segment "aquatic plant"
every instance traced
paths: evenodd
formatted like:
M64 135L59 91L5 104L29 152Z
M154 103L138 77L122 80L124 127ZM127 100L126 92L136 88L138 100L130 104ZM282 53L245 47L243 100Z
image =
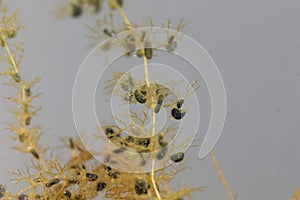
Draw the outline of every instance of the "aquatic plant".
M174 134L180 130L178 124L186 118L189 114L185 107L187 99L198 90L197 79L184 86L183 92L171 90L175 83L150 82L149 62L153 57L158 48L162 46L170 52L175 51L180 42L180 38L170 33L173 26L170 19L164 27L169 30L163 43L154 43L150 40L152 32L142 31L128 33L117 42L113 40L116 35L142 26L135 24L128 19L122 7L125 2L118 0L74 0L69 3L70 16L76 18L87 12L100 13L103 3L108 3L110 9L103 19L97 19L94 25L89 26L89 32L86 36L91 39L93 44L104 37L112 39L102 45L99 53L111 50L112 46L122 47L127 50L126 56L130 58L135 57L142 61L144 72L143 80L135 77L128 72L117 71L100 92L110 95L115 94L119 96L128 104L138 108L137 110L129 108L129 114L124 116L133 119L132 124L124 122L116 116L112 116L114 120L123 126L108 123L98 128L97 133L93 135L93 139L97 141L104 140L106 145L104 150L100 152L94 152L87 148L81 138L68 138L66 144L72 156L69 160L60 160L54 155L46 156L47 148L40 144L40 139L43 135L40 125L35 125L34 120L40 108L34 104L41 94L35 92L34 87L40 80L40 78L27 78L22 71L23 45L16 42L16 38L23 27L16 12L9 15L6 10L1 21L0 32L1 36L0 41L2 66L9 66L0 73L14 90L16 95L5 98L14 104L12 111L15 120L9 124L9 128L18 142L17 150L31 156L34 161L18 171L9 171L14 177L14 183L20 183L25 182L28 186L16 193L11 193L5 185L0 184L0 198L25 200L26 199L92 199L102 196L108 199L163 199L178 200L191 196L193 192L205 190L200 186L183 186L174 191L170 187L170 183L177 174L185 169L184 162L186 158L185 152L178 150L179 146L174 144ZM171 124L157 133L156 126L157 121L156 117L163 109L167 110ZM225 179L215 155L212 151L211 155L222 182L231 199L235 199ZM116 28L113 19L113 12L118 12L125 23ZM182 30L184 23L182 19L174 29L178 31ZM96 160L99 153L103 158L103 163ZM150 129L145 128L150 120ZM125 164L127 170L120 170ZM148 25L154 26L151 20ZM169 162L174 163L168 167ZM190 140L183 143L191 143ZM132 173L133 170L140 173Z

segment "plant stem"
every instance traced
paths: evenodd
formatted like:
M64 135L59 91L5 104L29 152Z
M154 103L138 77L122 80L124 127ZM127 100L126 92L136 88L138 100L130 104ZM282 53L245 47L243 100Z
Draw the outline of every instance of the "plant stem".
M235 200L236 199L231 191L231 190L224 176L219 163L217 159L213 150L210 153L210 155L213 161L218 173L220 179L231 200Z
M120 15L123 19L127 29L129 30L132 29L132 26L129 20L123 10L118 4L116 7L116 8L118 11Z
M298 200L298 199L300 196L300 186L299 186L296 191L292 199L290 200Z
M13 196L17 198L18 196L24 193L29 190L30 190L38 185L36 184L32 184L34 185L31 185L25 188L14 195Z
M116 1L117 0L110 0L110 3L116 8L119 13L125 24L127 29L129 30L132 29L132 25L124 11L119 5Z
M16 73L20 73L19 72L18 66L17 66L12 54L6 41L6 39L3 35L2 38L2 39L7 52L9 55L10 61L14 68Z
M148 88L150 87L149 77L148 66L148 61L146 57L147 56L143 56L144 60L144 64L145 78L145 82ZM152 105L152 102L151 103Z
M151 179L153 187L157 197L157 199L161 200L161 197L158 190L155 180L155 153L153 156L151 167ZM152 124L151 137L152 139L155 135L156 125L156 116L154 103L154 99L152 94L150 94L151 96L151 101L152 119ZM145 55L143 56L144 60L145 76L145 81L148 88L150 88L149 76L148 67L148 61ZM156 142L154 142L153 151L155 151Z
M10 63L13 67L16 74L19 74L19 68L17 65L14 57L4 35L1 36L1 37L5 47L7 53L9 57L9 61ZM22 95L22 102L19 106L24 110L24 103L27 99L26 98L25 90L26 86L22 79L18 84L20 88ZM22 130L25 130L25 132L30 132L26 126L26 121L21 119L20 125ZM33 141L28 141L25 145L28 151L33 146L35 146L36 145L31 142ZM42 164L47 171L48 169L43 158L41 157L38 159ZM24 117L26 115L25 111L24 111L23 112ZM17 131L16 133L19 135L19 134Z
M4 44L6 50L8 54L10 62L12 65L14 69L16 74L17 74L19 73L19 69L17 65L16 64L15 60L7 43L6 39L2 34L2 40ZM25 91L25 89L24 91L25 86L23 82L23 80L21 80L19 85L20 85L22 92L22 101L24 102L26 100ZM25 123L25 121L23 121L22 126L23 129L27 129Z
M119 13L125 24L127 29L129 30L132 29L132 26L128 18L123 10L117 3L115 0L111 0L112 3ZM151 169L151 177L152 185L156 194L157 199L160 200L161 200L161 197L156 184L155 179L155 155L154 155L152 160ZM152 125L151 136L152 138L155 134L156 118L156 116L154 104L154 99L152 93L151 95L151 100L152 118ZM148 67L148 60L145 55L143 56L144 60L145 78L145 82L148 88L150 88L149 76ZM155 141L154 144L153 150L155 150Z

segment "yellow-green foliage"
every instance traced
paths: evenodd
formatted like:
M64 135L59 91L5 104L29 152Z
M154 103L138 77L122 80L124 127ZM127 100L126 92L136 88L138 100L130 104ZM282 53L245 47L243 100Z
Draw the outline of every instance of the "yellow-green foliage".
M108 199L162 199L179 200L185 197L190 197L192 193L204 189L200 187L191 188L187 186L181 186L176 192L170 189L170 183L176 174L185 169L182 164L185 160L183 152L177 152L175 147L165 148L172 137L170 132L177 127L172 126L155 136L153 128L147 137L139 138L129 135L125 137L120 136L121 129L111 123L98 129L103 131L111 142L117 145L119 149L109 149L104 163L97 162L79 139L70 138L66 140L66 150L70 151L72 156L67 160L58 160L55 155L49 158L45 156L46 149L38 143L42 134L40 126L34 124L35 115L40 109L34 101L40 96L34 90L34 86L41 78L34 78L27 80L23 80L23 72L21 71L23 51L23 43L16 44L15 39L23 25L18 21L17 12L9 15L5 12L1 21L0 29L1 63L1 75L9 81L11 86L15 88L16 95L6 98L14 104L12 111L16 119L8 126L18 141L17 149L32 156L33 162L22 169L10 172L15 178L14 183L26 182L28 186L16 193L10 193L8 188L0 184L0 198L25 200L26 199L66 199L87 200L102 196ZM145 126L145 122L149 116L145 110L152 109L152 126L155 127L155 116L162 106L171 108L174 121L184 118L185 112L182 106L186 97L177 99L170 98L170 91L159 83L149 83L149 74L145 73L145 80L135 80L129 74L125 75L126 81L121 84L125 92L121 94L130 104L137 104L145 108L141 115L131 111L131 117L141 126ZM119 32L141 26L131 22L126 16L121 6L126 2L119 0L71 0L68 5L69 16L76 18L87 12L100 12L103 3L108 3L109 12L104 15L104 19L97 20L94 26L90 27L86 36L94 41L108 37L113 37ZM110 165L114 162L125 162L119 154L126 150L141 153L141 158L132 160L139 161L141 169L148 163L152 163L151 172L138 173L134 174L116 170ZM145 35L138 39L144 43L144 48L136 50L126 43L132 52L128 56L135 53L144 64L147 73L147 60L152 59L154 48L144 40ZM178 166L166 167L155 171L155 161L165 157L172 160ZM108 82L103 92L111 93L116 83L125 74L117 71L112 80ZM170 51L176 50L178 39L173 35L169 35L166 39L166 48ZM123 25L117 28L113 21L112 12L118 12L124 21ZM142 156L143 152L153 152L153 159L149 159ZM175 29L179 31L183 28L184 24L181 20L179 24ZM133 89L136 83L143 84L138 89ZM191 91L198 89L194 81ZM171 21L169 20L166 28L171 29ZM223 185L227 185L226 180L222 177ZM109 45L104 50L109 50ZM104 139L99 136L99 140Z

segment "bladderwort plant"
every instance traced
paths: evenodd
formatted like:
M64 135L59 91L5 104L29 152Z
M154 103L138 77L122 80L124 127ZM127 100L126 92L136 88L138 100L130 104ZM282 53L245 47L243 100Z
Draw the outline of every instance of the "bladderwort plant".
M59 161L53 156L47 159L45 155L46 149L39 141L43 133L41 127L34 124L34 117L41 108L34 105L40 94L34 92L34 86L41 78L28 78L21 71L22 60L24 51L23 43L17 44L15 40L23 26L17 16L17 12L10 14L6 9L1 20L0 39L2 66L8 66L7 69L2 70L1 74L16 91L16 95L6 98L15 105L12 109L15 119L9 126L19 144L15 149L32 156L33 162L22 169L10 172L14 177L14 183L28 183L25 188L16 193L11 193L4 184L0 184L0 198L25 200L30 199L94 199L98 197L100 192L106 199L164 199L179 200L190 196L194 191L204 190L200 187L192 188L184 185L176 191L169 189L170 183L174 176L185 168L181 165L155 170L156 161L166 159L180 165L185 159L185 152L176 152L176 147L169 144L172 139L172 134L177 126L171 126L155 135L156 114L163 108L169 108L172 121L184 120L186 113L184 108L185 100L189 96L177 98L170 89L159 83L149 82L148 61L152 59L155 49L147 40L147 33L138 36L134 35L126 38L125 46L130 50L127 56L135 55L143 61L145 73L144 80L134 80L130 74L124 74L117 72L106 87L106 91L110 91L121 77L125 76L125 80L121 83L124 99L131 104L137 104L151 110L151 132L146 134L141 130L143 135L149 135L145 137L137 137L129 134L125 136L121 134L124 129L114 125L107 125L99 128L99 132L104 132L107 139L119 148L109 150L110 153L105 155L105 160L103 164L95 161L93 155L79 139L68 138L67 145L73 156L67 161ZM108 37L112 37L122 31L140 27L127 19L122 7L123 1L108 0L110 12L103 20L96 21L106 24L106 28L98 29L97 25L91 29L93 34L101 34L96 31L100 29L102 34ZM119 155L126 151L133 151L140 154L140 159L131 158L133 162L139 159L141 169L150 163L150 172L138 173L130 173L117 170L111 166L115 163L129 163ZM100 1L79 1L71 1L71 17L79 17L83 11L83 6L86 5L98 12L104 2ZM134 119L142 128L149 117L147 112L143 110L143 118L135 112L131 111L130 117ZM115 29L111 13L117 11L124 21L124 28ZM173 35L169 35L164 45L170 52L177 48L177 38ZM213 157L222 181L230 195L232 195L213 152ZM191 87L187 91L194 91L198 88L194 81ZM142 43L143 48L135 49L136 42ZM152 153L151 159L145 157L142 153ZM134 131L132 126L126 124L127 131ZM178 31L183 28L182 20L177 27ZM172 28L169 20L167 27ZM103 50L110 50L108 46ZM98 139L102 138L98 134Z
M185 109L186 100L198 87L195 80L191 85L186 87L187 92L186 96L177 96L165 83L151 82L149 78L148 63L154 55L156 50L155 44L151 44L147 39L150 33L144 32L140 35L128 35L122 44L128 49L127 57L137 57L142 61L144 68L144 80L135 79L130 73L116 71L112 79L108 81L102 92L109 94L117 92L127 104L141 106L140 114L133 110L129 110L129 116L135 123L129 124L123 122L115 116L111 116L124 127L113 124L108 124L100 127L94 139L107 140L112 143L114 148L108 145L104 155L104 163L99 163L94 157L94 153L89 151L79 138L68 138L65 143L72 156L69 160L59 161L54 155L47 158L45 153L47 149L39 142L43 134L41 127L33 123L37 113L41 108L35 105L36 100L40 97L40 93L35 93L34 86L39 82L40 78L27 78L22 71L23 43L16 43L16 38L23 27L22 23L18 20L17 12L9 14L8 10L4 8L0 25L1 75L15 91L15 96L5 98L15 105L11 110L15 120L9 124L9 128L18 142L16 149L32 157L32 162L22 169L15 171L10 171L16 184L27 183L26 187L16 193L11 193L4 183L0 183L0 197L6 200L15 199L21 200L32 199L45 200L68 199L81 200L96 199L101 197L108 199L153 199L182 200L189 197L196 191L204 191L204 187L195 187L183 186L176 191L169 188L170 184L176 175L185 169L183 165L186 159L185 152L177 151L177 147L172 145L173 133L177 131L176 122L183 120L188 113ZM103 19L97 19L94 25L89 27L88 38L92 39L93 44L105 38L112 38L124 31L142 27L134 23L128 19L122 7L125 2L121 0L72 0L68 5L69 15L75 19L86 13L93 13L106 12L102 9L103 3L108 3L109 11L105 14ZM156 134L156 116L162 109L168 109L171 121L176 123ZM231 200L236 199L231 190L224 176L219 163L213 151L210 155L217 170L220 180L224 186ZM168 35L163 45L170 52L174 51L180 43L180 38L176 38L176 35ZM125 172L114 168L114 164L122 165L123 164L129 165L133 163L138 163L139 169L132 168L140 173ZM117 27L114 23L113 16L114 12L118 12L124 23ZM156 163L167 160L174 163L171 167L167 165L160 169L156 169ZM139 153L139 157L128 157L124 158L127 151ZM58 5L57 17L61 18L66 12L59 13L59 9L64 10L64 6ZM114 43L106 43L101 50L108 51ZM174 29L178 31L182 30L184 24L182 20ZM140 127L140 138L134 135L136 125ZM300 189L298 189L291 200L297 200L300 194ZM151 128L149 132L145 127L150 118ZM170 30L172 26L170 19L165 27ZM119 91L115 91L117 83L122 87ZM151 168L149 172L142 172L147 166ZM149 22L148 26L153 26L153 22ZM151 113L145 112L150 109ZM125 130L128 134L123 134Z

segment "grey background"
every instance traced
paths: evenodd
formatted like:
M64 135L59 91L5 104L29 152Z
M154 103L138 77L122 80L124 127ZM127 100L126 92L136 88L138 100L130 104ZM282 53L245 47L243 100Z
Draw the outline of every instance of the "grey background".
M300 183L299 140L299 131L300 97L299 93L300 75L300 28L299 24L300 14L300 2L296 0L281 1L277 0L254 0L250 1L238 0L215 1L167 0L163 1L127 0L124 7L128 17L138 23L142 22L146 19L152 19L157 25L169 18L176 20L183 18L189 23L183 31L195 39L206 48L220 69L225 83L228 99L228 115L222 136L215 149L225 175L233 191L238 194L238 199L248 200L257 199L265 200L272 199L290 199ZM66 19L57 21L53 19L52 11L58 1L43 1L35 0L25 1L9 0L10 9L21 9L21 18L27 27L18 36L26 41L24 62L23 63L24 71L32 77L37 75L42 77L42 81L36 89L44 93L37 105L42 105L43 109L33 123L41 124L45 133L43 140L49 144L59 146L55 149L60 150L57 137L76 135L72 117L71 102L72 88L76 72L85 56L90 51L86 47L89 42L82 35L87 32L85 25L92 22L90 17L86 16L78 20ZM198 148L194 148L188 153L191 157L186 165L193 167L182 175L178 183L187 183L194 186L205 185L207 192L199 193L192 199L228 199L227 195L219 180L211 159L197 160ZM12 118L7 108L10 104L3 99L0 103L1 140L0 151L0 182L5 183L10 187L6 170L24 167L25 156L10 149L11 144L16 144L11 141L5 122L10 122ZM11 93L7 87L0 85L1 96Z

